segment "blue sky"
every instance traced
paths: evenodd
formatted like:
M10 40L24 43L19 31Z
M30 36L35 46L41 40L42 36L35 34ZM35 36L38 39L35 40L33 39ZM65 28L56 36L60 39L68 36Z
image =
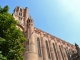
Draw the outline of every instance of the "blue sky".
M29 15L31 15L34 21L34 23L35 27L36 27L55 36L62 39L63 40L64 40L72 44L76 43L75 42L80 46L80 40L79 42L80 38L80 0L1 0L0 3L0 4L3 8L5 5L8 5L10 9L9 8L9 13L12 13L14 8L17 6L20 6L24 8L27 7L29 8Z

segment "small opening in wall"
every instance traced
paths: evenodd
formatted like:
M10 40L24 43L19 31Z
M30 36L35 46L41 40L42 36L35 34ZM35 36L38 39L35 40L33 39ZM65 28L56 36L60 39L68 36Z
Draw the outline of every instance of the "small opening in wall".
M22 12L21 15L22 17Z
M37 42L38 52L38 56L41 57L41 51L40 46L40 42L39 38L37 38Z
M20 7L20 12L22 12L22 9Z
M29 21L30 23L30 20Z
M19 14L20 16L20 13Z
M22 13L20 11L19 16L22 16Z

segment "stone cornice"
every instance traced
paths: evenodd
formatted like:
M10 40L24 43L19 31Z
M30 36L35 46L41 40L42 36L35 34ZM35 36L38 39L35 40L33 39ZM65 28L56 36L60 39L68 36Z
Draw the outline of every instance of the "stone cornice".
M63 45L66 45L72 48L76 48L75 47L74 45L67 42L63 40L52 35L39 29L35 27L34 28L35 33L39 34L43 33L43 36L48 38L48 35L52 41L53 40L54 40L55 37L58 43L59 42L60 43L61 41Z

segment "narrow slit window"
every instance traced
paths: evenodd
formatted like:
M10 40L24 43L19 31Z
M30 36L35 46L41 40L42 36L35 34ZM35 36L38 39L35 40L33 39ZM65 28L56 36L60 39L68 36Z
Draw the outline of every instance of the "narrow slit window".
M40 41L38 37L37 40L38 52L39 57L41 57L41 52L40 45Z
M69 56L69 52L65 47L65 51L68 59L70 59Z
M48 46L48 42L46 40L46 45L48 56L49 59L50 57L50 55Z
M56 56L56 60L58 60L56 49L54 44L53 42L53 46L54 52Z
M22 12L22 9L20 7L20 12Z
M62 57L63 60L64 60L64 58L61 47L60 45L59 47Z

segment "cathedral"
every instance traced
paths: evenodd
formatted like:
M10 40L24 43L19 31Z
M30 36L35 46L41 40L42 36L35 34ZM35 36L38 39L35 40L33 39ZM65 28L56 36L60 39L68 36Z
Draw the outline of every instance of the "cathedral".
M26 41L24 43L25 51L21 54L23 54L24 60L70 60L70 58L71 54L76 53L76 49L75 46L61 39L50 34L39 29L34 26L34 22L32 18L30 18L32 17L28 15L28 7L23 8L19 6L15 7L15 8L12 15L14 18L14 19L18 21L18 23L16 27L22 31L26 39Z

